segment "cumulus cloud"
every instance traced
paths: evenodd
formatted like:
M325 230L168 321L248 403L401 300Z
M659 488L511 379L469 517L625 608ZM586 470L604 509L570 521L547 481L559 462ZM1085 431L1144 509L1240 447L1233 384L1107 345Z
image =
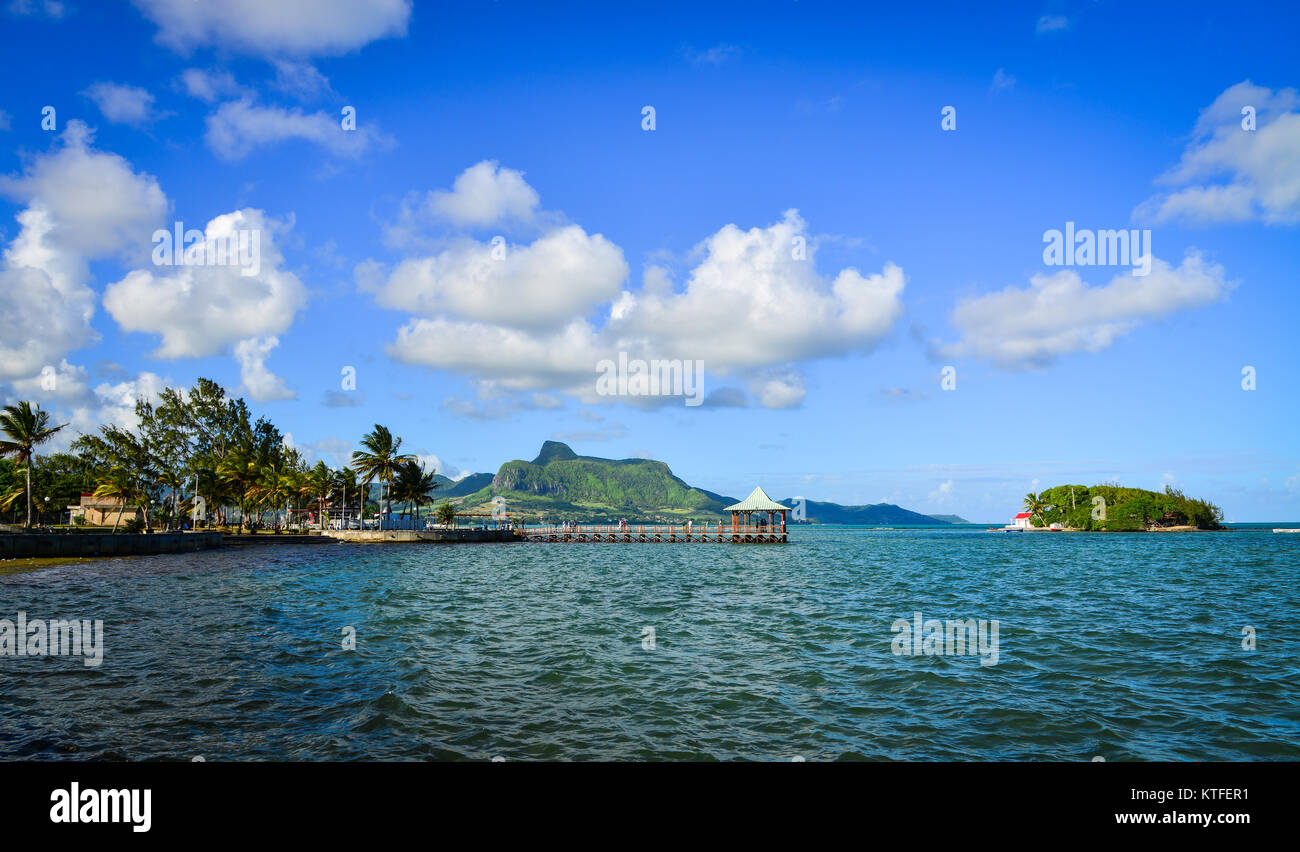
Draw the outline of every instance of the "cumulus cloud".
M242 230L260 232L260 262L257 275L247 275L236 265L175 265L136 269L106 289L103 302L106 309L124 330L161 335L161 346L152 354L163 358L196 357L217 354L236 342L283 333L290 327L297 311L306 304L306 289L294 274L281 268L284 260L276 244L276 234L289 226L268 218L262 211L248 208L213 218L205 227L203 246L213 245Z
M231 0L223 3L196 3L191 0L133 0L141 12L159 28L157 38L163 44L183 53L200 46L214 46L253 55L281 56L334 55L349 52L378 39L405 35L411 12L410 0Z
M154 96L145 89L134 86L109 82L97 82L89 87L84 93L95 103L105 118L112 122L138 126L145 124L159 117L154 110Z
M592 305L615 298L629 271L620 248L599 235L590 235L575 225L551 231L527 246L508 246L466 240L434 256L402 261L380 285L367 284L383 306L408 309L426 317L452 316L470 321L499 323L522 328L552 328L588 310Z
M283 378L272 373L267 367L265 363L270 354L279 344L278 337L272 336L264 338L255 337L240 341L234 346L234 356L240 367L243 390L257 402L265 402L296 399L296 392L288 388Z
M595 395L595 364L624 352L631 358L702 361L707 372L736 374L761 405L774 408L797 407L807 391L795 365L805 360L868 353L888 334L902 313L903 270L891 263L870 276L848 267L829 279L818 274L803 220L792 209L776 224L744 230L728 224L696 248L700 260L679 289L665 268L650 266L638 291L622 288L626 267L618 247L575 226L557 228L528 246L511 248L502 259L493 259L490 244L467 243L434 257L404 261L387 277L372 262L358 267L358 284L391 308L409 307L420 315L403 324L388 352L395 360L454 371L513 392L559 390L587 401L611 401ZM735 389L713 401L718 405L739 404ZM664 399L624 398L620 401L659 405ZM473 405L452 412L475 417Z
M393 144L391 138L364 124L353 130L343 130L340 115L322 112L308 113L301 110L255 104L248 98L223 103L206 121L205 142L223 160L234 161L242 159L258 148L293 140L306 141L320 146L335 156L354 159L373 149L385 149Z
M89 285L88 261L111 256L141 257L147 252L149 235L166 211L167 202L154 177L135 172L124 158L91 148L92 136L82 122L70 121L55 152L36 157L21 176L0 178L0 192L27 206L16 215L21 231L5 249L0 269L0 379L25 379L40 374L43 367L59 364L68 352L95 343L99 336L90 325L96 306L96 295Z
M487 226L506 219L530 220L539 204L539 194L523 179L523 172L501 167L496 161L485 160L468 168L456 178L450 191L437 190L428 194L427 207L432 214L458 225L471 226Z
M828 281L815 270L815 246L808 246L806 259L795 259L793 249L799 239L808 240L805 223L794 209L770 227L743 230L730 223L702 243L703 260L692 269L681 292L672 289L661 271L652 268L640 293L625 292L611 310L610 331L625 340L645 339L658 356L703 359L707 369L727 371L866 352L875 347L902 315L903 269L888 262L881 272L865 276L850 266Z
M1157 257L1147 276L1134 276L1127 269L1116 274L1106 286L1090 287L1073 268L1032 276L1029 288L1012 287L960 302L954 310L950 322L962 335L956 343L938 347L944 357L977 357L1010 369L1040 368L1069 353L1101 351L1145 322L1222 300L1231 289L1221 266L1210 263L1193 250L1176 269Z
M1171 188L1139 204L1133 214L1136 221L1158 224L1174 221L1197 224L1259 220L1268 224L1294 224L1300 221L1300 94L1294 89L1271 90L1245 81L1226 89L1200 116L1178 165L1156 181ZM1246 107L1254 109L1255 130L1244 129Z

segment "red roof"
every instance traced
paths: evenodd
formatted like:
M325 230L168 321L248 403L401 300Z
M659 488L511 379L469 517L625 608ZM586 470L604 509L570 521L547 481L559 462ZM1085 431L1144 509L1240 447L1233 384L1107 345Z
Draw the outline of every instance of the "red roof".
M1030 512L1021 512L1016 515L1015 518L1017 520L1029 518L1032 516Z

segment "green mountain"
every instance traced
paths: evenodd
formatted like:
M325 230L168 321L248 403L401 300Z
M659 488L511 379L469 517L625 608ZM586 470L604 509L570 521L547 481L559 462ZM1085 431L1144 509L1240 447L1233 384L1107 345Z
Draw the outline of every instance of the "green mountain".
M473 493L489 485L494 477L492 473L475 473L458 480L453 480L440 474L435 474L435 480L438 484L438 488L433 492L435 498L458 497Z
M932 514L929 517L947 524L971 524L972 522L957 515L949 514Z
M504 499L507 513L522 522L570 520L588 522L712 520L730 517L723 510L738 499L691 486L673 474L665 463L641 458L608 459L578 455L565 443L547 440L533 461L515 460L503 464L497 474L476 473L454 483L447 479L433 495L436 502L449 499L462 511L484 511L497 498ZM950 523L889 504L846 506L825 502L805 501L807 519L822 523L905 525L942 524ZM792 500L778 501L793 507Z
M857 506L844 506L834 503L815 501L804 499L806 520L816 523L870 525L944 525L952 523L908 510L886 503ZM787 505L794 506L794 499L777 501Z
M637 458L615 460L577 455L567 444L547 440L533 461L516 460L504 463L496 475L471 493L435 492L435 498L452 497L461 510L481 509L498 497L505 500L507 511L518 519L617 521L716 519L722 517L722 508L735 500L694 488L675 476L664 462ZM480 483L487 474L476 474L466 479Z

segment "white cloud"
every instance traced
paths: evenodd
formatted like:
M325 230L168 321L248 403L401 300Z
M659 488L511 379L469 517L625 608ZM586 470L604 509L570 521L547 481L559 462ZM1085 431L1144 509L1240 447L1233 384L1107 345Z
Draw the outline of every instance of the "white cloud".
M229 72L219 71L210 71L191 67L181 73L180 83L188 95L209 103L229 97L249 96L250 92L245 87L241 86Z
M105 118L112 122L138 126L145 124L159 117L153 109L154 96L145 89L130 85L107 82L97 82L90 86L84 93L96 104Z
M806 388L802 377L794 373L761 378L752 383L750 389L762 407L776 409L784 409L798 407L802 402L806 394Z
M392 307L412 306L423 315L404 324L388 352L395 360L450 370L513 392L559 390L592 402L611 401L595 395L595 364L625 351L631 358L703 360L706 371L740 373L762 405L780 409L799 405L805 394L804 382L793 365L806 360L870 352L890 330L902 313L903 270L891 263L868 277L849 267L828 281L815 271L813 243L806 246L807 260L794 260L792 250L800 239L809 241L797 212L789 211L783 220L767 228L740 229L729 224L697 247L702 257L679 292L661 267L648 268L643 286L637 293L617 286L625 273L620 250L572 226L552 232L528 247L510 250L518 265L491 260L488 246L477 244L467 254L453 248L439 257L404 262L384 281L370 263L358 268L359 287L377 292L382 303ZM465 416L479 416L478 408L455 401L447 408ZM600 328L583 318L602 308L605 318ZM647 399L619 399L646 405Z
M928 498L931 504L938 505L943 505L949 502L953 495L954 487L954 482L951 478L939 484L937 488L929 493Z
M200 46L214 46L255 55L281 56L334 55L357 49L374 40L405 35L411 12L410 0L228 0L222 3L195 2L191 0L134 0L135 4L159 29L158 41L183 53Z
M272 61L276 74L273 87L283 93L302 100L314 100L333 93L329 80L311 62L276 59Z
M950 321L962 336L958 342L938 348L945 357L977 357L1011 369L1042 367L1064 354L1101 351L1143 323L1209 304L1224 298L1231 288L1220 265L1208 263L1193 250L1176 269L1156 257L1147 276L1134 276L1126 269L1116 274L1106 286L1089 287L1073 268L1032 276L1029 288L1008 287L1000 291L962 301L955 308Z
M118 155L92 149L93 135L81 121L69 121L61 138L64 145L54 153L36 158L21 178L0 178L0 193L17 198L48 214L51 227L50 244L61 250L87 257L127 254L148 249L150 233L166 212L167 200L154 177L135 172L128 161Z
M364 288L377 291L377 302L388 307L405 308L429 318L448 315L471 321L501 323L520 328L553 328L575 315L582 315L594 305L615 298L629 271L621 250L600 235L587 235L580 227L573 225L552 231L526 246L500 246L505 256L497 260L498 246L466 240L435 256L404 260L381 285L366 284Z
M240 366L242 386L251 398L258 402L264 402L297 399L296 392L288 388L283 378L272 373L266 366L265 362L272 350L280 344L276 336L263 338L255 337L240 341L234 346L234 356Z
M11 129L12 122L11 115L7 112L3 110L0 110L0 131L7 131Z
M654 357L703 359L707 369L728 371L867 352L878 344L902 315L903 270L888 262L881 272L864 276L852 266L840 271L831 281L815 271L815 247L797 211L789 210L781 221L767 227L742 230L733 224L725 226L699 246L704 259L692 269L682 292L673 291L660 270L651 268L641 293L625 292L611 311L610 331L626 341L645 340ZM798 238L806 242L807 259L795 260L792 251Z
M244 98L223 104L207 118L205 140L210 148L222 159L234 161L244 158L257 148L292 140L306 141L320 146L338 157L356 158L372 149L385 149L393 144L392 139L363 123L354 130L344 130L341 125L341 114L307 113L301 110L257 105Z
M1012 89L1016 83L1015 77L1005 72L1004 68L998 68L994 76L989 91L996 92Z
M1226 89L1201 115L1179 163L1157 181L1173 189L1153 196L1134 209L1135 220L1157 224L1175 221L1197 224L1259 220L1269 224L1294 224L1300 221L1300 94L1294 89L1271 90L1245 81ZM1249 106L1255 110L1255 130L1244 130L1242 109Z
M468 168L456 178L451 191L438 190L429 193L426 202L428 213L461 226L486 226L508 219L531 220L539 203L539 194L523 179L523 172L500 167L496 161L484 160Z
M262 211L249 208L218 216L206 225L204 245L243 229L260 232L260 268L257 275L245 276L240 266L155 266L134 270L105 290L104 306L124 330L158 334L163 340L153 355L164 358L197 357L215 354L239 341L283 333L291 326L296 312L306 304L306 289L294 274L282 269L283 258L276 244L275 234L289 227L267 217Z
M150 233L167 209L166 199L153 177L134 172L128 162L119 156L90 148L91 135L80 121L70 121L61 138L61 148L33 159L22 176L0 178L0 192L27 205L16 217L21 231L6 248L0 270L0 379L25 379L39 374L43 366L59 364L68 352L94 343L99 337L90 324L96 307L96 295L89 285L88 260L116 255L138 258L147 254Z
M1068 28L1070 24L1069 19L1063 15L1043 15L1038 20L1036 26L1036 32L1040 34L1064 30Z

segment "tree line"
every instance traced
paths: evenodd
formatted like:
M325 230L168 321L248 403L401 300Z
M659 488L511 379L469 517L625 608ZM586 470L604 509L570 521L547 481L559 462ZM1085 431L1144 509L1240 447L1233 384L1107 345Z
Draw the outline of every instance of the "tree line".
M438 486L436 473L410 454L401 452L402 438L378 423L362 440L349 465L334 470L320 460L311 466L299 450L286 444L280 430L265 417L254 418L243 398L231 398L217 382L200 377L191 389L165 388L155 402L136 402L137 427L105 425L96 434L82 434L71 442L70 451L38 459L35 451L68 425L52 426L48 412L27 401L5 407L0 418L0 513L25 502L24 528L32 528L33 490L43 495L38 512L54 497L58 511L76 503L82 491L117 502L116 532L127 510L138 509L139 515L123 527L129 531L176 530L202 519L210 525L235 527L239 532L286 528L294 517L313 511L321 529L330 512L351 519L387 507L400 506L403 518L410 511L418 524L421 509L435 502L431 494ZM437 510L439 521L454 523L454 509L445 501ZM379 485L379 502L370 499L372 482Z

